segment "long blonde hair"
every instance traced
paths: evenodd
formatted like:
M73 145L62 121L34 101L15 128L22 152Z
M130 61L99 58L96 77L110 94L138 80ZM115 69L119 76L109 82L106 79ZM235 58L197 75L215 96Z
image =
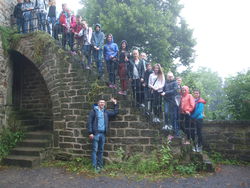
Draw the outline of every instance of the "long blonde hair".
M157 63L157 64L154 65L153 70L157 67L159 68L159 70L157 74L158 78L158 79L162 81L164 77L164 75L161 65Z

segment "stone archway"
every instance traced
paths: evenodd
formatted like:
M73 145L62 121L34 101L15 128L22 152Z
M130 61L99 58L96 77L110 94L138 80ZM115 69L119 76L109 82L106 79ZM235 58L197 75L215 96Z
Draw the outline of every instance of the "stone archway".
M47 130L52 130L53 123L52 108L52 104L47 86L40 72L31 61L17 51L11 51L10 54L13 66L13 76L12 99L12 103L15 109L29 113L29 119L34 119L34 129Z

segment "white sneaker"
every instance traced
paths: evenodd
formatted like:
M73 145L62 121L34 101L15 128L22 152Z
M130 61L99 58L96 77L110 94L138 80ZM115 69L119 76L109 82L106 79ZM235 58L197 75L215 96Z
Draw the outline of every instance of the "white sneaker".
M159 118L156 118L156 122L159 123L161 122Z
M162 130L168 130L168 125L164 125L162 128Z
M200 146L196 148L196 152L202 152L202 146Z

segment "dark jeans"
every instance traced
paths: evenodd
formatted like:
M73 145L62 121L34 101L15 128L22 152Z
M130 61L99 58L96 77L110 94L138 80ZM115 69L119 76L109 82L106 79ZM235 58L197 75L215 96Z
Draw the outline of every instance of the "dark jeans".
M117 67L116 61L111 60L107 60L109 61L106 61L107 71L109 75L109 83L111 84L115 84L116 79L116 75Z
M16 21L18 33L24 32L24 22L23 18L16 18Z
M178 135L179 133L179 127L177 122L178 108L173 102L169 101L165 101L164 105L165 117L165 123L168 125L172 125L173 127L173 128L175 135Z
M152 100L153 98L152 102L152 106L154 115L159 118L162 111L162 107L161 106L162 102L162 98L160 93L157 91L153 91Z
M46 31L46 13L41 12L37 12L39 13L36 13L38 21L38 29L41 30Z
M193 123L192 127L196 128L195 129L194 131L191 131L191 137L194 142L195 140L195 135L197 135L197 142L198 146L202 146L203 144L202 133L202 129L203 119L192 119L192 125Z
M70 47L70 33L69 33L65 31L63 31L62 36L62 44L65 49L67 42Z
M191 120L190 115L186 114L180 114L180 117L181 127L183 131L187 136L188 139L191 139L193 133L194 136L194 125L195 124L191 123Z
M132 82L132 87L133 97L136 101L137 104L142 104L143 98L143 93L142 91L143 87L140 81L140 79L133 79Z
M85 61L85 58L88 59L87 60L87 66L89 66L90 67L92 63L91 54L91 45L83 45L82 50L83 55L86 57L82 60ZM83 66L86 64L83 62Z
M26 12L23 14L24 18L24 29L23 33L28 33L28 31L33 32L34 28L33 21L33 16L31 12Z
M103 50L101 49L97 50L93 49L93 54L94 60L96 63L99 77L102 77L103 73L103 67L102 58Z
M54 26L56 22L56 17L48 17L47 20L48 21L47 26L47 30L50 35L51 33L51 29L50 24L52 24L52 30L54 33Z
M95 135L94 136L92 144L92 153L91 157L92 161L92 165L94 168L98 167L102 168L103 166L103 153L104 149L105 137L104 133L99 133Z

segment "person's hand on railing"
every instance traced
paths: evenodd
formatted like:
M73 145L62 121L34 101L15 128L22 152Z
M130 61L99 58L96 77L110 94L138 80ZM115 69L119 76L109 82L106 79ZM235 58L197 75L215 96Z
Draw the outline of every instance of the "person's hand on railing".
M165 96L165 92L163 92L162 91L161 96Z
M139 80L142 82L144 82L144 79L142 78Z

